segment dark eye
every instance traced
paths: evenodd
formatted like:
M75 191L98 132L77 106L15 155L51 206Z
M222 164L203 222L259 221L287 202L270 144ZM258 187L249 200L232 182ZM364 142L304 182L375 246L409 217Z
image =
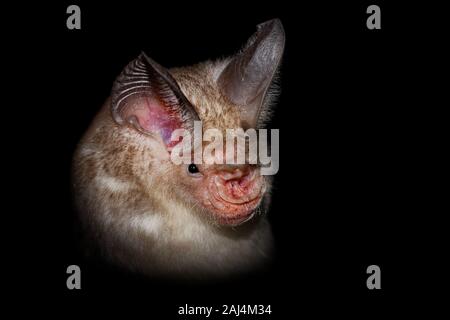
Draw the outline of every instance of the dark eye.
M199 172L198 167L194 164L190 164L188 167L188 172L192 174L200 173Z

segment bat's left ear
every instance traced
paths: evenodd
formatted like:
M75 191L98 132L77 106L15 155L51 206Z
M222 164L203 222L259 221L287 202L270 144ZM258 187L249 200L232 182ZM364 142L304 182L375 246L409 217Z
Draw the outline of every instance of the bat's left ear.
M233 103L239 107L242 121L244 127L257 127L266 101L267 94L277 70L283 54L285 42L285 35L283 27L279 19L274 19L257 25L257 31L248 41L243 50L232 59L222 72L218 79L219 86L223 94Z

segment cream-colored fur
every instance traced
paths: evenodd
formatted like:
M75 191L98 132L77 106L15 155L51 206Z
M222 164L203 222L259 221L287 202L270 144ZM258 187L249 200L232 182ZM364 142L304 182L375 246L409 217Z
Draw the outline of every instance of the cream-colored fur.
M110 112L110 100L108 100L81 141L74 157L73 179L76 204L88 236L88 245L98 247L110 260L132 269L149 274L188 275L223 275L244 271L267 262L270 256L272 241L271 231L264 212L243 225L234 228L217 226L209 221L203 209L189 200L189 193L178 186L178 178L173 170L173 165L161 149L159 142L127 126L120 126L113 121ZM239 113L236 107L228 102L220 93L215 82L218 70L222 70L227 61L201 63L196 66L171 70L172 75L203 121L204 128L239 128ZM270 196L266 193L266 204Z

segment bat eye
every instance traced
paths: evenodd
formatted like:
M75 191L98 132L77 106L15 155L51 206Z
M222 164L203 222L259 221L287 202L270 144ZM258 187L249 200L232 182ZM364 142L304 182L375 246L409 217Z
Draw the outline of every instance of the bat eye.
M195 175L199 173L199 171L198 167L194 164L190 164L187 169L188 169L188 172L193 175Z

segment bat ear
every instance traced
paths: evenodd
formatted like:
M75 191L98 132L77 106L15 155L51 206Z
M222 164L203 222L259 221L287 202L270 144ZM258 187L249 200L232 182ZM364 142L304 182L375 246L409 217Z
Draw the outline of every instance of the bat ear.
M222 72L218 79L219 86L223 94L233 103L240 107L242 124L248 127L256 127L260 117L268 90L272 82L278 68L284 49L285 39L285 35L283 27L279 19L274 19L258 25L256 33L251 36L243 50L232 59Z
M129 124L141 132L152 135L159 134L167 147L171 144L170 138L173 131L179 128L192 129L194 120L198 120L198 116L194 109L182 92L180 88L168 71L143 53L139 57L128 64L113 84L111 109L114 120L120 125Z

